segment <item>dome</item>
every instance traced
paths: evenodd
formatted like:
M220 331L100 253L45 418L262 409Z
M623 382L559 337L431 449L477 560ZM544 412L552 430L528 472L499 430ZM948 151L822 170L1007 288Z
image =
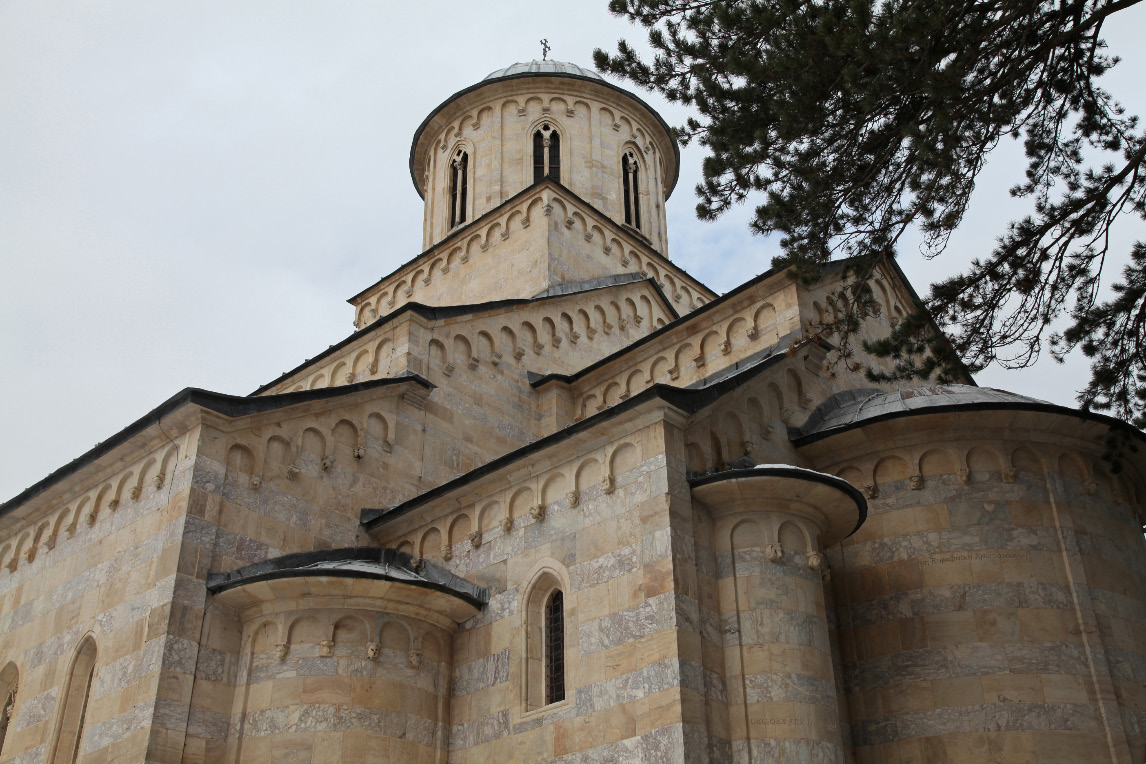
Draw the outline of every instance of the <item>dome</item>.
M951 384L947 385L929 385L892 392L887 392L872 388L846 390L829 397L816 408L801 427L789 427L789 436L792 440L835 431L841 431L863 423L911 413L923 413L929 409L965 408L972 409L1001 409L1033 407L1059 408L1043 401L997 389L966 385Z
M573 63L553 60L534 60L527 62L519 62L492 72L482 79L482 82L525 75L547 75L551 74L582 77L604 81L600 74L594 70L585 68Z

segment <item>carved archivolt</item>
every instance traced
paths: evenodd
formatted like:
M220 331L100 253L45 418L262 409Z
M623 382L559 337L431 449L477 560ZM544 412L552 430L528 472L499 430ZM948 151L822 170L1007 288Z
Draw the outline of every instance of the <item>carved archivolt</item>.
M451 513L413 531L406 537L389 541L388 545L418 557L450 561L533 522L544 522L550 509L569 509L601 496L613 494L628 484L640 462L640 449L633 441L622 440L591 454L587 454L538 475L527 478L491 495L484 496L472 505Z
M762 349L777 343L780 335L775 309L771 302L761 298L752 304L738 309L730 316L717 320L717 326L697 340L694 328L687 319L673 333L680 338L666 347L664 341L626 355L624 364L611 365L578 382L575 411L578 419L587 417L635 394L655 383L685 386L727 365L721 358L746 345L756 343ZM789 383L794 386L789 399L808 409L814 400L804 393L798 372L790 371Z
M158 493L163 502L174 481L176 466L181 454L177 444L170 444L145 456L130 466L111 475L95 479L89 487L61 506L49 507L13 530L12 535L0 542L0 573L16 571L21 565L33 563L43 553L54 549L57 545L113 515L126 505L150 500Z

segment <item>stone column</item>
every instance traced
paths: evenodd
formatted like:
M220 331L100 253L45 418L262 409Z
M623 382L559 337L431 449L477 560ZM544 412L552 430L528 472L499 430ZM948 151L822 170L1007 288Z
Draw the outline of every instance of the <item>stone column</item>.
M720 609L724 636L724 676L734 762L757 764L776 762L843 763L844 757L823 582L827 573L822 550L857 528L866 509L863 498L841 479L797 468L765 467L721 473L693 482L693 497L713 513Z

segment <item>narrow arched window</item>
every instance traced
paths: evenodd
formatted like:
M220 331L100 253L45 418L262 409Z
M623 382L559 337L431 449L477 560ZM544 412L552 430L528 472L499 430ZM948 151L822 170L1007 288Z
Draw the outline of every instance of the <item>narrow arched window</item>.
M56 742L51 760L51 764L74 764L78 760L86 713L95 666L96 650L94 640L87 636L81 644L73 660L70 672L64 683L60 716L57 722Z
M545 622L544 626L545 642L545 701L548 705L565 699L564 613L563 593L560 589L552 591L545 606Z
M560 135L548 124L544 124L534 133L533 142L534 176L534 182L538 182L543 178L548 177L559 183L561 179L560 170Z
M630 150L622 157L622 166L624 201L624 223L640 230L639 181L638 165L634 154Z
M450 229L466 222L467 212L468 168L468 154L463 150L459 149L451 160L450 173Z
M0 711L0 755L3 754L7 730L14 714L19 675L14 664L8 663L0 673L0 702L4 703Z

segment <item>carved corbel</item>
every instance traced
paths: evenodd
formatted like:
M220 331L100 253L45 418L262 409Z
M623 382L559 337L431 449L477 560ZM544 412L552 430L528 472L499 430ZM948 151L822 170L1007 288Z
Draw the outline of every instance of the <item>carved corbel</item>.
M544 349L544 345L539 342L534 342L532 346L533 352L536 354L541 354Z
M321 462L321 466L322 470L327 471L332 467L334 462L334 458L330 456L325 456Z
M500 521L499 526L504 534L510 533L513 529L513 519L507 516Z
M261 477L257 476L251 476L249 480L249 484L250 488L257 490L261 487L262 483Z
M292 464L286 468L286 475L289 480L295 480L301 472L301 471L297 466Z
M525 350L519 347L515 347L513 353L513 355L516 360L521 360L525 354Z
M518 117L519 116L525 116L526 114L526 108L524 107L519 106L517 110Z
M412 295L412 286L406 286L403 290L403 294L407 297L413 296Z
M503 228L499 235L503 241L508 239L510 235L510 232L508 228Z
M94 510L90 510L86 513L84 518L86 525L90 527L94 525L97 519L96 514Z
M521 221L521 227L524 229L530 226L531 221L529 217L523 217Z
M576 344L581 336L579 332L574 331L569 332L569 339L572 344Z
M282 661L286 659L289 653L289 644L285 643L277 643L275 646L275 650L276 660Z
M775 427L770 424L763 427L762 431L763 437L770 440L775 432Z
M1087 481L1084 487L1087 495L1090 496L1096 495L1098 490L1098 485L1095 481L1091 480L1092 481Z
M552 343L555 348L560 346L563 340L562 336L556 335L551 339Z
M392 453L392 444L388 439L384 439L382 443L382 450L386 453Z
M745 331L746 337L750 340L755 340L758 336L758 329L754 326L752 327L748 327Z
M417 573L421 573L424 568L425 562L424 558L420 557L412 557L410 563L410 569Z
M427 286L429 285L431 280L429 273L422 278L422 283Z
M602 326L602 330L606 335L610 334L612 329L615 327L611 324L606 321Z
M590 327L586 327L586 335L589 340L592 340L595 336L597 332L594 328Z
M639 326L643 323L643 319L644 318L639 315L634 315L633 318L634 323L638 326Z
M867 484L862 487L866 498L871 499L876 499L880 495L879 486L873 483L871 484Z
M365 455L365 448L361 446L356 446L353 451L353 457L357 460L362 459Z
M920 474L914 474L909 477L909 481L911 490L922 490L924 487L924 477Z
M695 366L699 369L703 369L706 363L706 358L702 355L697 355L693 360Z
M615 490L615 478L611 475L606 474L601 481L602 494L612 494Z
M471 357L467 363L468 368L472 371L477 369L479 364L479 360L475 357Z
M970 481L970 474L969 470L965 469L959 469L957 473L958 480L960 484L968 484Z
M389 307L393 308L395 304L395 300L394 297L389 297L386 302L388 308Z
M476 530L469 533L467 537L470 543L472 548L477 549L483 544L483 534L481 530Z
M786 407L781 410L780 415L781 420L786 424L790 425L793 421L795 417L795 411L788 407Z
M349 384L354 382L354 374L351 372L347 372L344 376L345 381Z
M458 257L459 262L463 264L467 263L469 259L468 252L461 252ZM488 248L488 243L478 244L482 251L486 251Z
M782 560L783 556L783 546L779 543L771 543L767 545L765 552L767 560L771 562L778 562Z
M564 224L567 229L572 229L575 224L575 220L571 217L565 219Z
M545 519L546 515L546 510L545 506L541 504L530 506L529 513L532 519L539 522Z
M441 556L444 561L448 561L452 560L453 556L453 551L451 546L447 545L443 545L440 550Z
M675 366L667 370L671 380L675 380L679 378L680 374L680 369Z
M813 570L822 570L825 566L825 561L823 555L817 551L810 551L807 556L807 567Z
M1016 471L1013 467L1003 468L1002 474L1002 478L1004 483L1014 483L1016 478Z
M618 326L621 331L623 331L627 328L628 320L623 317L618 319Z
M619 131L621 126L622 125L618 122L614 122L612 125L612 129L615 131Z
M569 491L566 495L570 509L579 505L579 492L575 490L573 491Z
M546 201L542 208L543 214L547 217L551 216L553 209L553 205Z
M566 116L571 117L575 116L575 109L572 107L567 107L566 110Z
M444 275L449 273L450 267L448 263L444 263L440 268L440 272Z
M152 483L155 489L158 490L164 486L165 478L163 474L159 473L152 478Z
M418 650L410 650L407 655L407 664L409 668L417 669L421 666L423 655L422 651Z
M679 301L683 299L683 295L680 291L676 292L672 295L672 299L675 301Z
M376 661L379 657L381 647L379 643L373 642L369 642L366 646L366 651L365 655L367 660Z
M376 361L369 364L368 370L371 375L377 374L379 367Z
M611 244L606 243L603 247L604 254L608 256L612 254L613 249Z
M334 642L331 640L322 640L319 644L319 651L320 657L332 657L334 653Z
M759 445L752 440L744 440L742 446L743 452L746 456L756 452L760 450Z
M442 368L443 373L447 376L451 376L456 369L453 363L447 362Z
M31 563L35 560L37 553L37 546L33 544L23 551L23 556L26 562Z
M731 344L729 341L726 340L721 342L720 347L721 353L725 355L730 354L732 349Z
M815 400L810 394L806 393L800 398L800 405L804 408L809 408Z
M584 237L585 241L590 242L592 241L594 235L591 231L587 231L584 233Z
M502 352L497 351L493 351L491 354L491 362L493 366L498 366L503 358Z
M46 549L50 551L55 547L57 540L57 536L54 532L45 537L41 542L42 546Z
M622 255L620 261L622 266L626 267L631 264L631 259L626 255Z
M113 513L117 511L119 504L118 500L114 499L110 499L105 507L109 510L108 511Z

